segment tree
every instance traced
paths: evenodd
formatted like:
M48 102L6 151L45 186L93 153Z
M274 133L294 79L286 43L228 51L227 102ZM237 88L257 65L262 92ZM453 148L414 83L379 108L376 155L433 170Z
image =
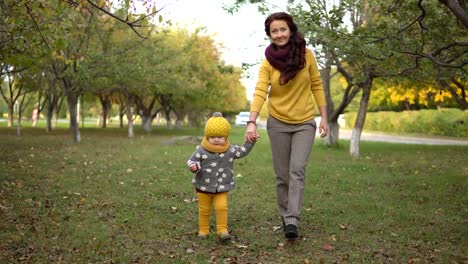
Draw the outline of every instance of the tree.
M8 110L8 119L7 126L12 127L14 123L14 108L23 93L24 86L20 85L18 81L15 79L15 75L18 75L18 73L14 73L14 70L10 69L6 75L5 81L0 89L0 93L2 97L7 104ZM2 67L7 67L10 65L5 65ZM6 69L1 71L7 71Z
M144 129L149 131L155 115L163 113L169 126L174 115L178 127L188 114L191 121L196 120L195 116L202 117L209 111L213 110L234 113L244 108L246 104L245 91L239 80L241 75L240 69L226 65L221 61L218 49L212 38L203 34L203 29L198 29L194 32L157 27L148 15L137 15L131 12L138 1L99 1L83 0L67 1L53 0L49 1L38 0L36 1L0 1L1 12L6 16L0 20L0 26L8 33L0 37L6 43L0 47L3 68L2 76L17 73L32 74L31 67L40 75L41 82L34 87L37 95L47 102L47 128L49 132L52 128L52 119L66 97L73 140L78 143L81 139L78 123L78 101L94 102L97 97L101 104L105 128L108 112L113 102L119 102L120 123L123 127L123 115L127 115L129 127L129 138L133 137L133 120L137 115L141 118ZM154 1L145 1L151 16L159 11L154 8Z
M35 1L0 1L1 14L0 27L5 34L1 35L2 44L0 49L1 53L1 61L14 64L13 58L26 54L26 56L33 60L43 56L47 58L56 79L62 82L69 108L70 116L70 126L73 132L73 138L75 142L80 142L80 135L76 117L76 106L79 96L84 90L84 85L88 77L85 65L86 54L91 27L96 11L102 12L116 20L124 23L129 26L139 37L145 37L135 28L142 27L146 18L157 13L153 2L146 1L151 10L151 15L137 16L129 10L134 1L118 1L118 6L122 5L125 7L124 18L113 12L113 6L106 1L81 0L77 1L55 1L39 0Z

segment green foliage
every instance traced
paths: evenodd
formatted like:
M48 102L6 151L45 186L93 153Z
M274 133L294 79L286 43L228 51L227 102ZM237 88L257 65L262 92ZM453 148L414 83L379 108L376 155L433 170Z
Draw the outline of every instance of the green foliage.
M234 238L232 243L220 244L214 235L203 241L197 239L197 203L192 200L194 192L186 160L200 140L202 129L165 130L157 129L129 141L125 129L83 129L82 136L87 139L78 144L71 143L66 128L46 133L41 129L25 129L22 138L16 137L14 129L0 128L0 136L2 171L0 175L0 207L2 218L0 222L0 263L56 263L139 263L404 263L462 263L466 255L466 226L467 182L466 147L408 145L362 142L363 160L354 160L348 156L348 141L341 141L341 147L333 149L324 146L317 139L307 170L305 196L300 229L301 238L295 243L287 243L283 236L276 206L274 175L268 138L264 130L260 131L261 137L251 154L235 162L236 189L229 193L229 229ZM231 143L241 143L246 128L232 128ZM325 244L332 244L335 248L330 251L322 250Z
M437 110L424 110L414 111L392 112L384 111L367 114L364 129L370 131L377 131L398 134L409 134L430 135L460 137L468 137L468 111L465 111L457 109L439 109ZM346 114L345 115L345 123L349 127L353 126L356 116L356 112L351 112Z
M445 107L456 105L462 109L467 109L467 99L463 90L466 85L466 69L462 68L466 60L465 42L466 40L466 30L446 6L436 1L405 1L379 0L362 1L348 0L333 2L314 0L289 2L288 10L294 17L304 35L317 54L319 63L325 64L331 60L335 63L340 62L349 75L353 85L357 85L369 76L374 79L369 107L369 111L401 109L417 109L422 106L436 107L441 105L439 101L433 102L434 98L419 97L422 103L409 106L408 101L397 105L385 98L386 91L381 88L386 86L375 82L379 77L387 77L387 81L401 77L414 84L401 86L402 94L407 90L414 89L413 94L426 90L428 86L438 82L437 90L449 91L452 99L442 102ZM343 102L348 102L348 98L333 99L335 106ZM461 86L454 86L454 80L459 80ZM239 4L245 1L235 1Z
M0 39L6 43L1 48L2 68L26 68L28 76L42 72L48 80L55 79L63 85L52 86L36 83L33 88L37 91L47 95L54 93L75 99L83 95L94 109L94 99L87 96L117 97L119 95L130 95L138 99L138 114L146 113L150 115L157 111L171 111L182 119L188 113L193 113L201 116L208 111L238 112L246 107L247 103L245 89L240 82L241 70L223 63L216 45L211 37L204 36L202 28L193 32L183 29L152 25L148 18L141 20L146 14L136 14L136 6L142 4L146 9L146 13L157 11L155 1L99 1L92 4L88 1L76 1L70 2L37 0L39 1L6 1L6 5L1 5L2 17L0 25L3 33ZM138 20L138 33L118 18L124 18L126 22ZM115 16L102 15L112 9ZM26 45L21 41L26 39L31 42ZM100 113L99 109L90 111ZM119 100L122 105L126 102Z

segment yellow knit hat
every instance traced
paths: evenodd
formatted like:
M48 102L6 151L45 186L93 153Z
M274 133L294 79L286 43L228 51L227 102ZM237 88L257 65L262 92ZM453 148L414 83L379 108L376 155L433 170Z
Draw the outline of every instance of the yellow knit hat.
M224 118L220 112L216 112L211 116L206 123L204 133L206 138L214 136L223 137L228 138L230 134L231 128L230 123Z

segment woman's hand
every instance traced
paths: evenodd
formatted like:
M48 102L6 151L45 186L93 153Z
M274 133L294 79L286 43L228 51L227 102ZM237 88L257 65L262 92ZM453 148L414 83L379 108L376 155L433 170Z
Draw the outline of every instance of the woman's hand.
M326 106L320 106L319 108L321 119L319 127L319 131L320 137L324 137L327 136L329 130L328 126L328 122Z
M320 137L322 137L322 138L326 136L327 136L328 132L328 124L327 120L322 118L320 123L319 128Z
M259 136L257 132L257 128L255 123L248 123L247 126L245 136L245 140L249 141L251 143L255 142L259 137Z
M247 122L247 126L245 136L245 140L246 140L251 143L255 142L259 137L257 130L256 121L258 116L258 112L253 112L251 111L249 116L249 120L251 120Z

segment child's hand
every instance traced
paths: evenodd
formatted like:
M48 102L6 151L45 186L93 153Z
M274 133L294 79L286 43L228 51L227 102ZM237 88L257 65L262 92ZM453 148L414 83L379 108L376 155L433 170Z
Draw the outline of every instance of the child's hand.
M200 168L200 167L199 163L195 162L193 163L191 163L190 166L190 170L193 172L197 172Z

